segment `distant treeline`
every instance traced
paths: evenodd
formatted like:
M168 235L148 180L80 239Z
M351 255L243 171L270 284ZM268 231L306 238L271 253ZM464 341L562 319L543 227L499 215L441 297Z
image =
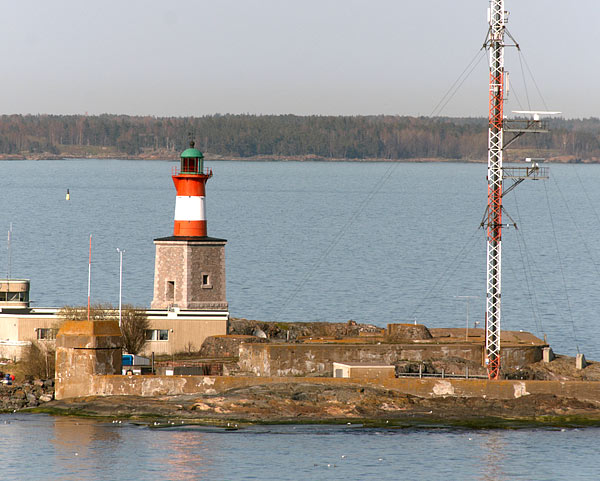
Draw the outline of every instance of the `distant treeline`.
M443 118L383 116L214 115L199 117L151 117L112 115L87 116L69 115L2 115L0 119L0 154L16 154L46 153L58 155L73 151L72 146L79 146L76 152L87 151L97 153L99 148L109 152L132 156L158 151L177 152L186 147L190 134L195 138L197 147L205 152L226 157L281 156L314 156L326 159L403 159L430 158L468 160L478 160L486 158L487 140L487 120L482 118ZM543 149L555 156L569 156L575 159L588 159L600 156L600 119L593 118L581 120L551 120L551 134L522 136L514 145L521 149Z

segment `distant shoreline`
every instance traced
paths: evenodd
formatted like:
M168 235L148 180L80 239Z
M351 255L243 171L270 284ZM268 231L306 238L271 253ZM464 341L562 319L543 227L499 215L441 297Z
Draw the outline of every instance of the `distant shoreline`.
M227 156L207 153L204 160L211 161L265 162L388 162L411 163L486 163L487 159L453 159L436 157L391 159L383 158L327 158L311 155L279 156L253 156L249 157ZM0 161L61 160L148 160L179 161L179 154L161 151L134 155L121 155L113 153L108 154L64 155L47 153L31 154L0 154ZM600 158L581 159L570 156L559 156L546 159L546 163L600 164ZM511 160L510 163L525 163L515 161Z

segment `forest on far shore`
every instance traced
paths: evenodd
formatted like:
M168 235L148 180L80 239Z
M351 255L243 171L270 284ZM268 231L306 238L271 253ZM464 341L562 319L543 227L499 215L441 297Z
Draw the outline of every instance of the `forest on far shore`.
M113 115L106 114L95 116L71 115L0 115L0 155L4 158L42 158L83 157L176 158L178 153L186 147L192 136L198 149L215 158L285 158L410 160L415 159L473 161L484 160L487 155L487 118L412 117L406 116L318 116L274 115L213 115L197 117L162 117ZM509 160L520 160L521 156L545 157L559 161L579 162L600 161L600 120L596 118L584 119L553 119L548 122L550 133L525 135L512 144L507 156Z

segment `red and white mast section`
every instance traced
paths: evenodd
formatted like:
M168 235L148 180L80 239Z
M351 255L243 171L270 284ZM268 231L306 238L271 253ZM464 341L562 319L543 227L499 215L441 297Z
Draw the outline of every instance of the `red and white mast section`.
M487 272L485 361L490 379L499 379L501 365L500 356L501 321L501 260L503 196L527 179L548 179L548 169L540 166L530 158L531 164L526 167L503 167L503 150L525 133L548 133L545 125L541 120L541 116L560 114L560 112L538 111L515 111L515 113L533 116L530 120L504 119L504 102L507 89L504 65L505 33L514 41L514 39L506 29L508 13L504 9L504 0L491 0L488 12L489 32L484 46L489 52L489 118L488 141L488 168L487 172L488 190L488 201L486 214L482 223L487 228ZM513 184L504 189L503 180L512 180ZM512 138L504 139L504 133L512 134ZM519 45L515 42L510 45L519 49Z
M175 168L172 177L177 193L174 220L174 236L189 237L207 237L207 232L205 201L205 186L207 181L212 175L212 170L203 171L203 154L194 147L194 142L190 141L190 147L181 154L181 162L180 169Z
M504 8L504 0L490 0L489 19L490 28L486 44L489 51L490 71L489 88L488 168L487 174L488 186L487 233L487 277L485 361L490 379L497 379L500 371L501 294L501 256L503 173L502 169L503 137L504 69L504 41L506 16Z

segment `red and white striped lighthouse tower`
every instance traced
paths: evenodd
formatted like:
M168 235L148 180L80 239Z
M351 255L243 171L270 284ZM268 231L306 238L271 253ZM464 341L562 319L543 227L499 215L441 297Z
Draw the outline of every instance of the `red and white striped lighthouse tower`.
M205 187L207 180L213 175L211 170L203 171L203 154L194 147L194 141L190 141L190 147L181 154L181 168L175 170L172 177L177 192L174 222L174 236L195 237L207 237L205 202Z
M173 169L172 178L177 192L176 198L173 236L154 239L156 249L154 287L154 295L151 307L155 309L169 309L173 308L204 311L212 319L228 319L228 304L226 298L225 247L227 240L207 236L207 226L205 208L205 184L212 175L212 170L204 170L202 153L194 147L193 141L189 148L182 152L180 167Z

